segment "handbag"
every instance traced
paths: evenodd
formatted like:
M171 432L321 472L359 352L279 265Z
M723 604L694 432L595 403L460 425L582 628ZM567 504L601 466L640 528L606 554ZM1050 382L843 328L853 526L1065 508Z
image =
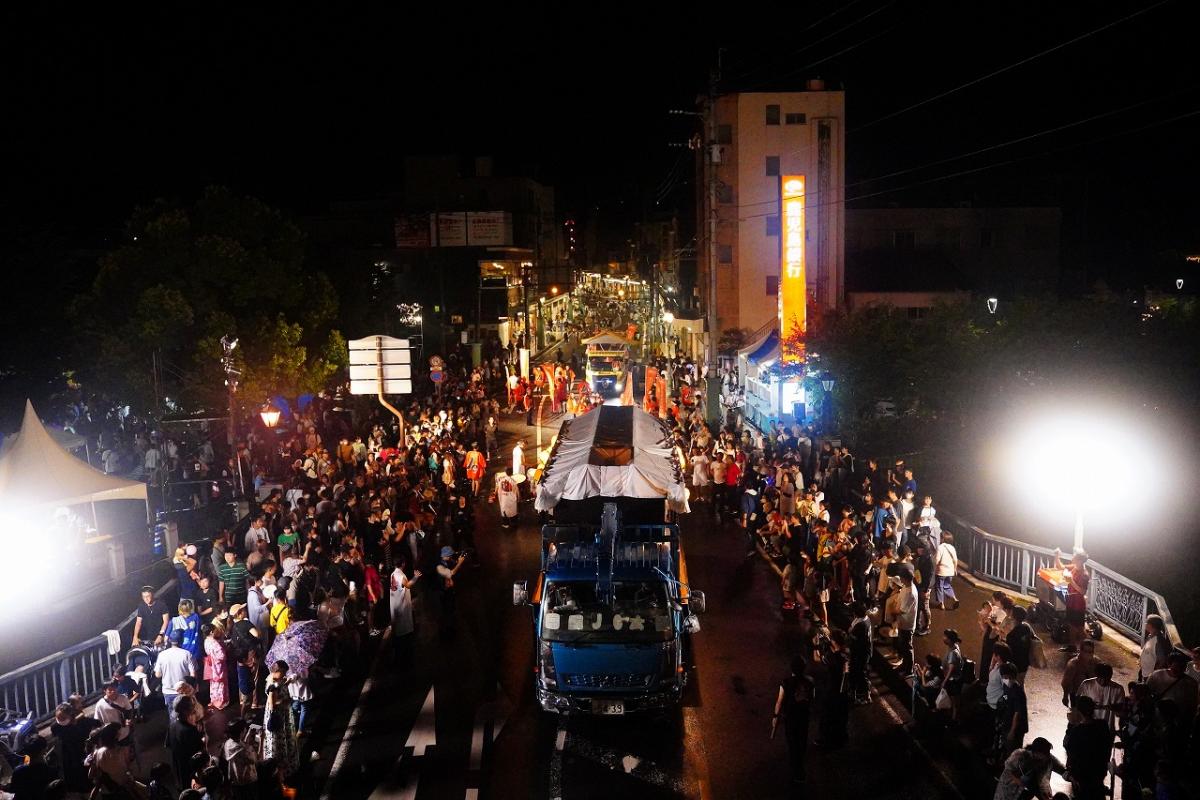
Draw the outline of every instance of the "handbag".
M1045 650L1043 641L1035 635L1032 639L1030 646L1029 661L1030 666L1040 669L1045 669L1048 665L1048 661Z
M939 691L935 701L935 709L940 710L951 710L953 705L952 698L944 687L939 690Z

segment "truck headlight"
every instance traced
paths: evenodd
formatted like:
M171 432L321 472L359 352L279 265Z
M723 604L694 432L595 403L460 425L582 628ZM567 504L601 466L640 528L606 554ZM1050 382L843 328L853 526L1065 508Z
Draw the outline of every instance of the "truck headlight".
M539 649L539 657L541 672L541 677L547 689L557 689L557 677L556 670L553 659L553 652L550 643L541 639Z

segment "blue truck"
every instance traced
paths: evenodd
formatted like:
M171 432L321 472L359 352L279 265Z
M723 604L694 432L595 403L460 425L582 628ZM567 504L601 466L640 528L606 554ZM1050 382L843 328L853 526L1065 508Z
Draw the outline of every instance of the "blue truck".
M602 406L564 425L539 485L538 508L555 516L541 531L541 568L532 592L526 581L513 585L513 604L532 608L537 703L547 712L610 715L665 711L679 703L689 676L690 636L699 631L705 598L688 585L687 568L675 515L688 509L681 473L660 421L633 407Z

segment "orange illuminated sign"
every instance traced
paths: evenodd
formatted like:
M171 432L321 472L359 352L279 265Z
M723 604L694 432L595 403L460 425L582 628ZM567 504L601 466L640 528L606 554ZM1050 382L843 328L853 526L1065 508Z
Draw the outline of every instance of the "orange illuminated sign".
M781 265L779 288L779 324L781 347L781 360L785 363L801 363L804 359L803 337L806 327L805 206L805 176L783 176L781 180L782 228Z

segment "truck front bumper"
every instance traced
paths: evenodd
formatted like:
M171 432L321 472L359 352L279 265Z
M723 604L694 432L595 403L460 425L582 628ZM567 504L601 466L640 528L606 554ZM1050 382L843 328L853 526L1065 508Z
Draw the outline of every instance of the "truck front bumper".
M624 714L658 711L676 705L680 702L683 687L679 685L638 694L624 695L614 693L592 694L565 692L543 688L539 685L535 689L535 697L544 711L562 714L600 714L600 704L619 702L624 703Z

